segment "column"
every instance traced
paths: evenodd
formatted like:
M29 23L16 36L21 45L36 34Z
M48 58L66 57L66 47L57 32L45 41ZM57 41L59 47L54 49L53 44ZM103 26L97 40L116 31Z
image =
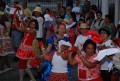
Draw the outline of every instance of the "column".
M101 10L103 15L102 16L104 19L105 17L105 15L108 14L109 10L109 0L102 0L102 9Z
M114 20L115 24L116 25L117 25L119 20L119 11L120 7L119 9L120 3L119 5L119 0L115 0L115 17L114 15L115 19L114 17L115 21Z

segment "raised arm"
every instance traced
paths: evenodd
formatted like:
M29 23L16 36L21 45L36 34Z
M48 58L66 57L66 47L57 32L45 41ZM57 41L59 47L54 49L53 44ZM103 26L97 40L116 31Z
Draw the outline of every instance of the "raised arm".
M16 17L15 19L14 17L13 21L15 26L17 30L22 31L23 31L22 26L21 28L19 24L18 26L17 20L19 22Z
M72 57L72 53L71 51L68 55L68 61L70 65L73 65L78 63L76 59Z
M48 55L46 54L48 54L43 44L44 43L40 41L39 44L40 48L41 48L44 59L50 61L50 59Z
M49 43L46 49L46 53L49 53L52 47L52 45L53 44Z

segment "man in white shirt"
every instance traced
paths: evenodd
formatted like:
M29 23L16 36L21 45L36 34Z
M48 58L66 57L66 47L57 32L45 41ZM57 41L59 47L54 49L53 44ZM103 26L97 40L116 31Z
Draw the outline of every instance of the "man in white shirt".
M76 0L76 6L72 8L72 13L73 11L76 15L76 20L79 21L80 17L81 9L79 5L79 0Z
M74 46L79 48L79 50L83 50L82 49L84 43L88 38L88 36L86 36L86 33L88 29L88 25L85 23L81 23L81 24L79 28L81 33L77 38L75 42Z

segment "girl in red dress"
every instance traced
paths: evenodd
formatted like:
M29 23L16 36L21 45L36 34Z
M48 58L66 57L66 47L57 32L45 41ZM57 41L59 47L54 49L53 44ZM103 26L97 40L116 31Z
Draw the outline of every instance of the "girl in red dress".
M22 27L17 26L16 22L15 24L17 29L24 32L24 36L18 50L17 49L17 54L16 55L19 59L20 57L20 60L18 64L18 68L20 73L20 81L23 81L23 78L24 70L27 72L30 77L32 81L36 81L33 76L31 72L31 71L27 66L28 59L34 59L35 57L35 55L33 51L32 44L33 41L36 37L36 31L38 28L38 24L37 20L34 19L30 21L29 28L24 26L23 27L24 23L20 26Z

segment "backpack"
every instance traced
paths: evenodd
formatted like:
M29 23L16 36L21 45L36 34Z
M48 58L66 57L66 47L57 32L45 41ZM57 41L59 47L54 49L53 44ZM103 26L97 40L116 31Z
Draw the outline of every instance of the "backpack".
M99 22L98 26L100 26L101 22L105 19L101 19ZM96 21L96 19L94 22L95 25Z

